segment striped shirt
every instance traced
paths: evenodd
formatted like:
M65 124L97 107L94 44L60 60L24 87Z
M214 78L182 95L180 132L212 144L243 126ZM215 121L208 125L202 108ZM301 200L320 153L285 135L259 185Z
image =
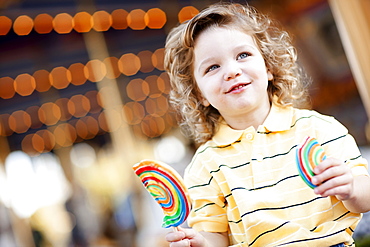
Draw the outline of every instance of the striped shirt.
M332 117L322 115L314 111L297 109L290 107L283 108L273 105L269 114L263 125L259 126L257 131L252 127L242 130L234 130L223 123L212 140L199 147L185 173L185 180L192 202L192 211L188 219L188 225L199 231L218 232L229 232L230 246L328 246L342 242L349 246L354 246L352 234L362 215L351 212L345 208L342 202L333 197L322 197L315 194L311 188L306 185L300 177L295 163L296 147L308 136L315 137L323 147L327 155L344 160L351 168L354 176L367 175L367 162L362 157L352 136L348 134L347 129Z

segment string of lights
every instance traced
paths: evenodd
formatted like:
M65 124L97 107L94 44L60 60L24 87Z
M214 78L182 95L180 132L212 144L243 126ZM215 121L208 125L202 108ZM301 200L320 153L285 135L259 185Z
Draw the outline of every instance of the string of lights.
M167 20L166 13L162 10L158 8L153 8L146 11L139 9L134 9L129 12L123 9L117 9L109 13L103 10L97 11L92 14L90 14L84 11L78 12L73 16L68 13L60 13L54 16L54 17L46 13L42 13L33 18L27 15L21 15L16 17L14 21L10 18L6 16L0 16L0 35L7 35L11 29L18 35L28 35L33 30L40 34L46 34L54 31L60 34L67 34L73 31L73 30L82 33L88 32L92 30L103 32L112 28L119 30L130 28L134 30L142 30L146 28L153 29L161 29L166 24ZM194 6L185 6L178 12L178 19L180 23L194 16L198 11Z
M126 120L131 127L135 136L145 139L156 137L168 132L176 124L175 117L170 110L167 97L169 92L169 79L163 68L164 49L160 48L154 51L144 50L137 53L127 53L119 57L107 57L103 61L95 59L89 61L85 64L79 62L71 64L67 67L59 66L50 70L40 69L31 74L23 73L13 78L6 76L0 78L0 99L9 100L16 96L26 97L36 93L43 94L55 89L59 90L66 89L71 85L79 87L89 82L95 83L105 79L116 79L122 75L129 79L125 89L125 93L129 100L122 105ZM119 128L124 123L115 123L108 126L100 96L101 92L97 90L91 90L83 94L76 94L69 98L59 98L55 101L29 106L25 109L18 109L12 112L0 114L0 136L10 136L14 134L23 134L22 144L22 150L32 155L47 152L58 148L70 146L77 142L88 140ZM157 7L147 10L135 9L129 12L123 9L117 9L109 13L102 10L90 14L84 11L78 12L73 16L67 13L60 13L54 16L46 13L42 13L33 18L27 15L20 15L13 20L5 16L0 16L0 35L8 35L11 29L19 36L28 35L33 31L39 34L47 34L53 31L59 34L67 34L72 32L85 33L92 31L105 32L112 28L118 30L130 28L134 30L153 29L162 29L167 21L166 13ZM197 9L191 6L186 6L179 11L178 16L179 22L183 22L198 13ZM144 78L132 78L139 73L148 75ZM160 75L151 74L155 70L159 71Z

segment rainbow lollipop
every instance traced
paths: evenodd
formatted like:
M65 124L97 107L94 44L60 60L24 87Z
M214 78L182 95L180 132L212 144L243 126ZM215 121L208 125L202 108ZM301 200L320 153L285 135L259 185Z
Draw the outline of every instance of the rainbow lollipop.
M164 216L162 227L168 228L169 227L176 227L182 224L186 219L190 211L191 206L187 190L180 175L171 167L161 162L152 160L143 160L133 166L134 171L141 180L147 190L162 208Z
M308 186L313 188L317 186L312 183L312 178L315 174L314 175L313 169L321 162L326 159L326 156L324 150L315 138L307 137L301 145L297 148L296 157L296 163L298 168L299 174L303 180Z

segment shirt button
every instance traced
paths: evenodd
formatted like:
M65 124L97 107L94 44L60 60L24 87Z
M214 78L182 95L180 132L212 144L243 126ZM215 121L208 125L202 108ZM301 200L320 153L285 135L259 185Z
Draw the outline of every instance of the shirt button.
M263 155L261 154L257 154L256 159L258 162L262 162L263 160Z
M251 141L252 139L253 141L253 134L251 133L247 133L245 136L247 140Z

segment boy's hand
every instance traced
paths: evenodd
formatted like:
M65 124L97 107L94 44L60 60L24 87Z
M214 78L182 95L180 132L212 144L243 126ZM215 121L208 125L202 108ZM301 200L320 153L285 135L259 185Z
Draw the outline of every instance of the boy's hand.
M174 232L171 232L167 233L166 237L166 241L170 242L170 247L206 247L206 242L204 237L198 232L192 229L187 229L179 227L178 226L178 231Z
M315 175L312 180L313 185L314 184L318 186L314 190L315 193L325 197L328 196L336 196L338 200L347 200L353 198L354 184L354 178L351 171L349 167L340 160L333 158L328 158L320 163L314 170Z
M166 236L166 241L170 242L170 247L225 247L229 246L228 232L198 232L193 229L187 229L179 227L177 232L169 232Z

